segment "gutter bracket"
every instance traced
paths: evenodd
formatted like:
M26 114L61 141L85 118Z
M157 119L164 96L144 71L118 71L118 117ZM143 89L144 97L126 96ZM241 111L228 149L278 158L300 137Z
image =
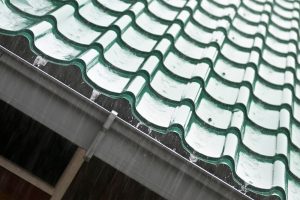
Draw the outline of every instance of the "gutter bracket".
M88 148L86 153L84 157L84 159L87 163L91 159L95 152L99 144L103 139L106 134L106 133L110 128L111 126L118 114L116 111L112 110L109 115L102 127L100 131L98 131L96 136L89 148Z

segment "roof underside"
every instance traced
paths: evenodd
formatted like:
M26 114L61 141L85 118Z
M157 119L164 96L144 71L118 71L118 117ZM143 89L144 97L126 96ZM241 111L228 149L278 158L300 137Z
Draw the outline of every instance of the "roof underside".
M125 98L130 102L134 115L150 127L162 133L169 131L178 133L184 148L196 157L208 162L228 164L237 180L253 191L266 194L275 194L288 199L297 199L300 195L300 72L298 60L299 3L280 0L268 1L223 1L219 0L183 1L150 0L145 1L96 0L58 1L38 0L9 0L0 2L0 30L2 34L23 35L30 41L32 50L51 61L64 65L74 64L79 67L86 82L106 95L116 98Z

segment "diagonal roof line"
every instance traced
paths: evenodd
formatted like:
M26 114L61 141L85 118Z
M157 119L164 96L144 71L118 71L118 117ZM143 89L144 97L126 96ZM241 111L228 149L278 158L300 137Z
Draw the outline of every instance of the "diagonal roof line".
M196 165L187 161L185 158L161 144L149 136L143 133L135 127L117 117L116 121L108 132L105 139L98 148L95 153L96 156L144 185L167 199L199 199L204 196L208 199L216 199L221 197L225 199L252 199L225 182ZM109 114L109 111L92 102L80 94L42 71L8 50L0 45L0 51L5 52L0 59L0 72L4 78L0 79L0 98L56 132L74 143L86 149L94 139L96 132ZM64 117L70 117L67 123L72 126L67 126L62 122ZM164 179L158 178L164 176Z

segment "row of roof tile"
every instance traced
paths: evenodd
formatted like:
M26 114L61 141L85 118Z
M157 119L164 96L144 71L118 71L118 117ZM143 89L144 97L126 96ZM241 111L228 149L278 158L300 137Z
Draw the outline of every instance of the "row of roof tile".
M176 132L181 136L184 147L189 151L205 161L217 163L224 162L231 166L237 181L247 185L252 190L264 194L277 194L283 198L296 199L300 196L300 115L299 21L300 3L280 0L224 1L219 0L183 1L150 0L146 1L96 0L58 1L38 0L0 0L0 32L7 34L21 34L29 39L32 50L52 61L63 65L73 63L80 67L86 81L95 88L112 97L125 98L130 102L137 117L153 128L162 132L168 129Z

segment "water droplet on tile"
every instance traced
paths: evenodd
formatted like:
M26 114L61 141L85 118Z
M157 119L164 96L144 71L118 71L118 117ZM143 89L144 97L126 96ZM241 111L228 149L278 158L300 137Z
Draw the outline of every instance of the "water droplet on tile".
M246 186L242 185L241 188L241 192L246 193L247 191L247 190Z
M100 95L101 93L98 91L94 89L93 89L90 99L91 101L95 101Z
M158 138L155 136L154 139L158 142L160 142Z
M140 122L138 122L136 126L136 128L138 128L143 124Z
M44 66L47 64L47 60L40 56L37 56L34 61L33 64L33 65L37 67Z
M235 108L232 112L234 113L235 112L239 112L240 110Z
M194 154L190 154L189 159L192 163L196 163L198 160L198 159Z
M244 185L241 185L241 192L246 193L247 193L248 189L247 188L249 185L249 183L245 182Z
M245 182L244 185L246 188L250 185L249 184L248 182Z

